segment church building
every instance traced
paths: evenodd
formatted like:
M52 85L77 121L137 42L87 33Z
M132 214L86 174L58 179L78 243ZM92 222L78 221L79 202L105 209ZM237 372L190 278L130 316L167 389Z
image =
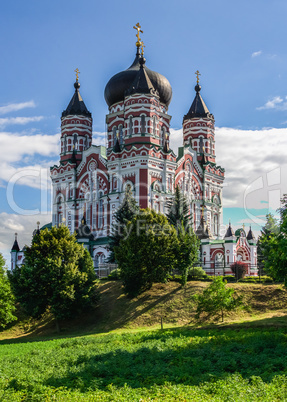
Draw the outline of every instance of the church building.
M79 93L80 85L77 72L73 95L66 109L61 114L61 150L59 164L51 167L51 176L53 191L52 225L67 225L71 233L76 231L78 240L89 250L94 261L95 269L106 260L109 254L108 238L114 215L123 200L127 186L131 189L140 208L151 208L158 212L166 213L167 202L173 198L175 188L177 184L187 199L193 218L194 230L201 240L201 264L208 274L222 274L224 269L226 274L231 273L229 266L235 261L240 260L248 262L248 275L257 275L256 242L250 227L248 235L243 228L234 233L230 225L227 229L222 226L222 192L225 170L216 164L214 117L203 100L197 71L197 82L193 101L183 119L183 131L182 146L175 152L170 147L170 124L171 116L167 113L172 96L172 88L167 78L147 67L143 52L143 44L140 38L140 27L137 23L136 57L129 68L113 76L106 85L105 98L108 108L107 121L106 147L92 143L92 116ZM16 238L11 252L12 260L12 267L23 262L23 254Z

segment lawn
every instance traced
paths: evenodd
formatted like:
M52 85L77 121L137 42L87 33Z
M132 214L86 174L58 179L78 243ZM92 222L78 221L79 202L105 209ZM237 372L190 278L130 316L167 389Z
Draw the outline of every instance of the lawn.
M11 343L8 339L1 341L0 354L1 389L0 394L0 401L146 401L287 401L287 329L236 328L198 329L169 329L163 330L128 332L39 341Z

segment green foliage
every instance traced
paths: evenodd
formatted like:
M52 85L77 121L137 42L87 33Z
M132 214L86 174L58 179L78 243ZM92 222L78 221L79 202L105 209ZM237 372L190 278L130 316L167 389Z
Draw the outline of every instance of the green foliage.
M15 300L11 290L10 283L7 277L5 267L5 260L0 252L0 328L4 328L10 323L17 319L13 314L15 311Z
M133 217L139 213L139 208L133 196L132 189L128 186L126 190L124 199L121 205L116 212L114 216L114 222L111 229L111 234L109 237L109 244L110 254L107 260L108 262L112 263L116 262L115 255L115 248L119 246L121 239L127 235L127 223L133 219Z
M120 278L120 271L119 269L115 269L113 270L112 270L108 276L108 279L111 280L119 280Z
M33 317L39 317L49 308L56 319L68 318L90 307L96 299L95 282L95 275L92 260L87 250L81 245L77 243L74 235L70 235L68 228L64 226L58 228L54 227L51 230L45 229L34 236L31 247L27 247L25 254L25 264L20 267L16 267L9 275L12 286L17 299L27 313Z
M235 276L236 280L238 280L244 278L248 270L247 264L241 261L237 261L230 265L230 267Z
M224 319L224 313L229 312L239 307L242 303L242 298L234 296L234 288L227 288L227 283L219 276L214 278L213 282L204 290L202 294L196 294L193 298L196 302L197 306L195 318L199 320L199 319L208 320L210 319L215 320L221 317L223 323ZM202 319L202 314L204 314Z
M176 269L180 271L182 276L181 282L182 286L186 284L189 271L191 265L198 259L199 240L193 231L194 230L190 227L185 228L182 222L181 226L177 227L177 241L175 250L176 266L175 264Z
M159 214L152 210L140 210L140 214L135 216L127 225L127 231L128 235L120 241L119 247L115 247L115 255L118 262L125 292L132 297L151 287L154 282L162 282L166 280L169 274L174 267L176 262L175 255L175 250L177 250L178 243L176 231L168 222L167 218L163 214Z
M266 224L262 227L261 234L258 239L257 246L258 264L258 268L262 270L264 269L268 271L268 267L269 263L268 261L269 253L272 247L272 241L270 242L271 239L276 239L280 231L278 220L270 213L266 215Z
M264 266L264 271L276 281L284 281L287 276L287 197L285 194L281 202L282 206L279 210L280 214L279 228L274 217L270 214L267 215L267 222L262 231L262 234L259 239L259 259Z
M208 277L207 276L207 275L203 268L202 267L194 266L192 267L190 267L188 277L189 280L197 280Z
M260 329L240 329L234 330L173 330L101 335L36 342L20 343L1 345L0 352L0 396L2 401L66 401L123 401L189 401L195 402L210 401L259 402L286 401L287 385L286 335L285 331L271 328L267 331Z
M190 226L192 221L192 217L190 213L189 214L189 209L187 201L185 197L181 191L178 185L176 185L174 197L171 201L167 202L167 207L168 211L167 216L169 223L175 227L175 228L179 228L183 225L186 230L188 226Z

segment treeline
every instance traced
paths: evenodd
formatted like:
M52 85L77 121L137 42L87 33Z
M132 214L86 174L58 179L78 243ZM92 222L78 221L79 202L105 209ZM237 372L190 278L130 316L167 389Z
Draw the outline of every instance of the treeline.
M4 267L6 263L1 255L0 262L1 289L0 298L0 325L4 327L16 319L15 314L15 301L28 316L38 318L48 310L55 319L58 331L60 320L70 318L95 306L99 301L99 296L97 288L97 280L92 259L89 252L81 245L77 243L75 234L71 235L67 227L63 226L38 231L34 234L31 246L25 248L25 255L24 264L7 273ZM127 189L123 202L116 214L109 241L110 245L110 261L117 261L125 293L133 297L151 287L154 282L164 282L173 270L177 269L181 274L181 284L186 284L189 269L198 256L199 241L192 229L192 218L189 214L187 202L177 186L174 199L170 202L167 216L149 209L140 210L133 197L131 190Z

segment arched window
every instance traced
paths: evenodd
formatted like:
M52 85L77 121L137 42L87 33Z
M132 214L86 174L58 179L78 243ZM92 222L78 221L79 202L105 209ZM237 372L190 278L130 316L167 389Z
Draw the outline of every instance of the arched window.
M73 136L73 145L75 150L79 149L78 148L78 135L75 133Z
M156 124L157 126L156 116L153 116L153 135L156 136Z
M214 215L214 234L217 235L218 235L218 216L216 215Z
M113 130L113 138L112 142L113 140L112 144L115 145L116 143L116 135L117 129L114 125Z
M55 223L57 227L58 226L61 225L64 219L64 203L64 199L63 195L60 195L57 201L56 221Z
M132 116L130 116L129 119L129 135L132 136L133 132L133 123Z
M212 144L212 139L210 138L209 142L210 140L210 154L213 155Z
M221 253L217 253L215 257L215 267L218 268L223 267L224 263L224 261L223 254Z
M103 224L103 200L101 199L99 200L98 209L98 227L99 229L102 228Z
M142 115L141 118L141 132L143 135L146 131L146 119L144 115Z
M121 146L123 142L123 126L121 125L119 125L119 142Z
M64 136L64 140L63 151L65 154L67 151L67 138L68 137Z
M166 132L165 127L162 127L161 132L161 139L160 144L163 148L165 141L165 134Z

